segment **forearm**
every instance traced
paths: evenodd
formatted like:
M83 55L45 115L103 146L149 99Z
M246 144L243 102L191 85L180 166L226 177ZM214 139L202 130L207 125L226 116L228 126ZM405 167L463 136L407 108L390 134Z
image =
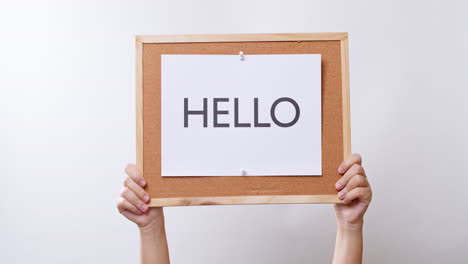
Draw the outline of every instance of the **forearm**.
M337 230L335 248L333 260L333 264L362 264L363 238L363 233L362 235L363 226L362 221L355 224L341 223L337 222Z
M167 242L164 224L164 220L162 222L154 224L149 225L140 229L141 253L141 264L170 264L169 255Z

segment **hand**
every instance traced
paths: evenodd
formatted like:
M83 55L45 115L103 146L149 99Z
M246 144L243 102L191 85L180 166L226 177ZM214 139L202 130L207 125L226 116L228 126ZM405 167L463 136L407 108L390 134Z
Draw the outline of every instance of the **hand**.
M127 176L124 182L124 187L120 195L117 205L119 212L127 218L137 224L140 229L150 228L155 225L164 225L164 215L161 207L149 207L148 205L150 198L143 188L146 184L146 182L134 164L129 164L125 169Z
M341 179L337 181L335 187L339 191L338 196L339 199L343 200L343 204L335 204L335 210L338 224L345 225L362 225L363 221L363 217L372 199L372 191L364 170L362 166L361 167L362 161L360 154L353 154L338 167L338 172L343 175Z

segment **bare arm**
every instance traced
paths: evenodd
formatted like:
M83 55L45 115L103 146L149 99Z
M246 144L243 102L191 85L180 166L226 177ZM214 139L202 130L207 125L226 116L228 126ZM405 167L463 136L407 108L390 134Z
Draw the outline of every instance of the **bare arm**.
M335 247L334 255L333 260L333 264L342 264L346 263L355 264L362 263L363 240L362 237L362 223L355 226L351 226L344 224L338 224L337 229Z
M141 254L141 263L144 264L169 264L169 255L164 223L164 219L163 215L161 221L140 228ZM163 209L161 208L153 208L156 209Z
M140 233L141 249L141 264L170 264L169 255L165 230L163 208L149 208L148 205L150 198L143 188L147 184L134 164L129 164L126 169L127 177L124 182L124 187L119 198L117 206L120 213L130 220L138 225Z
M338 170L343 176L336 184L336 189L339 191L338 196L343 202L343 204L336 204L335 209L337 224L336 242L333 260L333 264L358 264L362 263L363 242L363 218L372 198L372 191L363 167L361 166L362 160L360 154L353 154L341 164Z

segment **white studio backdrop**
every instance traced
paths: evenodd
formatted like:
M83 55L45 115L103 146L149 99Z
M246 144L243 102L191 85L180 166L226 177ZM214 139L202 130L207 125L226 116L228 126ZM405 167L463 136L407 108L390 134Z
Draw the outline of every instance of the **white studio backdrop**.
M468 69L467 5L465 1L111 1L1 1L0 8L0 263L138 263L138 228L116 212L115 201L121 188L125 164L135 161L134 66L134 34L185 34L311 32L349 32L350 56L352 149L363 155L365 166L374 190L374 199L365 219L365 263L465 263L467 256L468 224L468 200L465 194L468 184L468 127L467 123ZM330 263L334 245L335 223L332 207L328 205L264 205L258 206L218 206L165 208L168 239L173 263Z

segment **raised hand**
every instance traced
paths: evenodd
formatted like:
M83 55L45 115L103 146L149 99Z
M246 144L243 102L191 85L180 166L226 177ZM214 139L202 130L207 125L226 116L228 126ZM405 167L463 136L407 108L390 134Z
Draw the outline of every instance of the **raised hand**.
M349 224L357 224L362 223L364 215L372 199L372 191L362 164L362 157L358 154L352 154L348 159L342 162L338 169L338 172L343 175L341 179L337 181L335 187L339 191L338 196L343 202L343 204L335 204L335 210L338 223Z
M127 176L124 181L124 187L121 192L118 200L117 207L120 213L130 220L135 223L141 228L147 227L151 224L157 224L157 222L164 221L163 211L161 207L149 207L148 205L150 198L147 192L143 188L146 184L145 180L141 175L137 168L134 164L129 164L125 169Z

